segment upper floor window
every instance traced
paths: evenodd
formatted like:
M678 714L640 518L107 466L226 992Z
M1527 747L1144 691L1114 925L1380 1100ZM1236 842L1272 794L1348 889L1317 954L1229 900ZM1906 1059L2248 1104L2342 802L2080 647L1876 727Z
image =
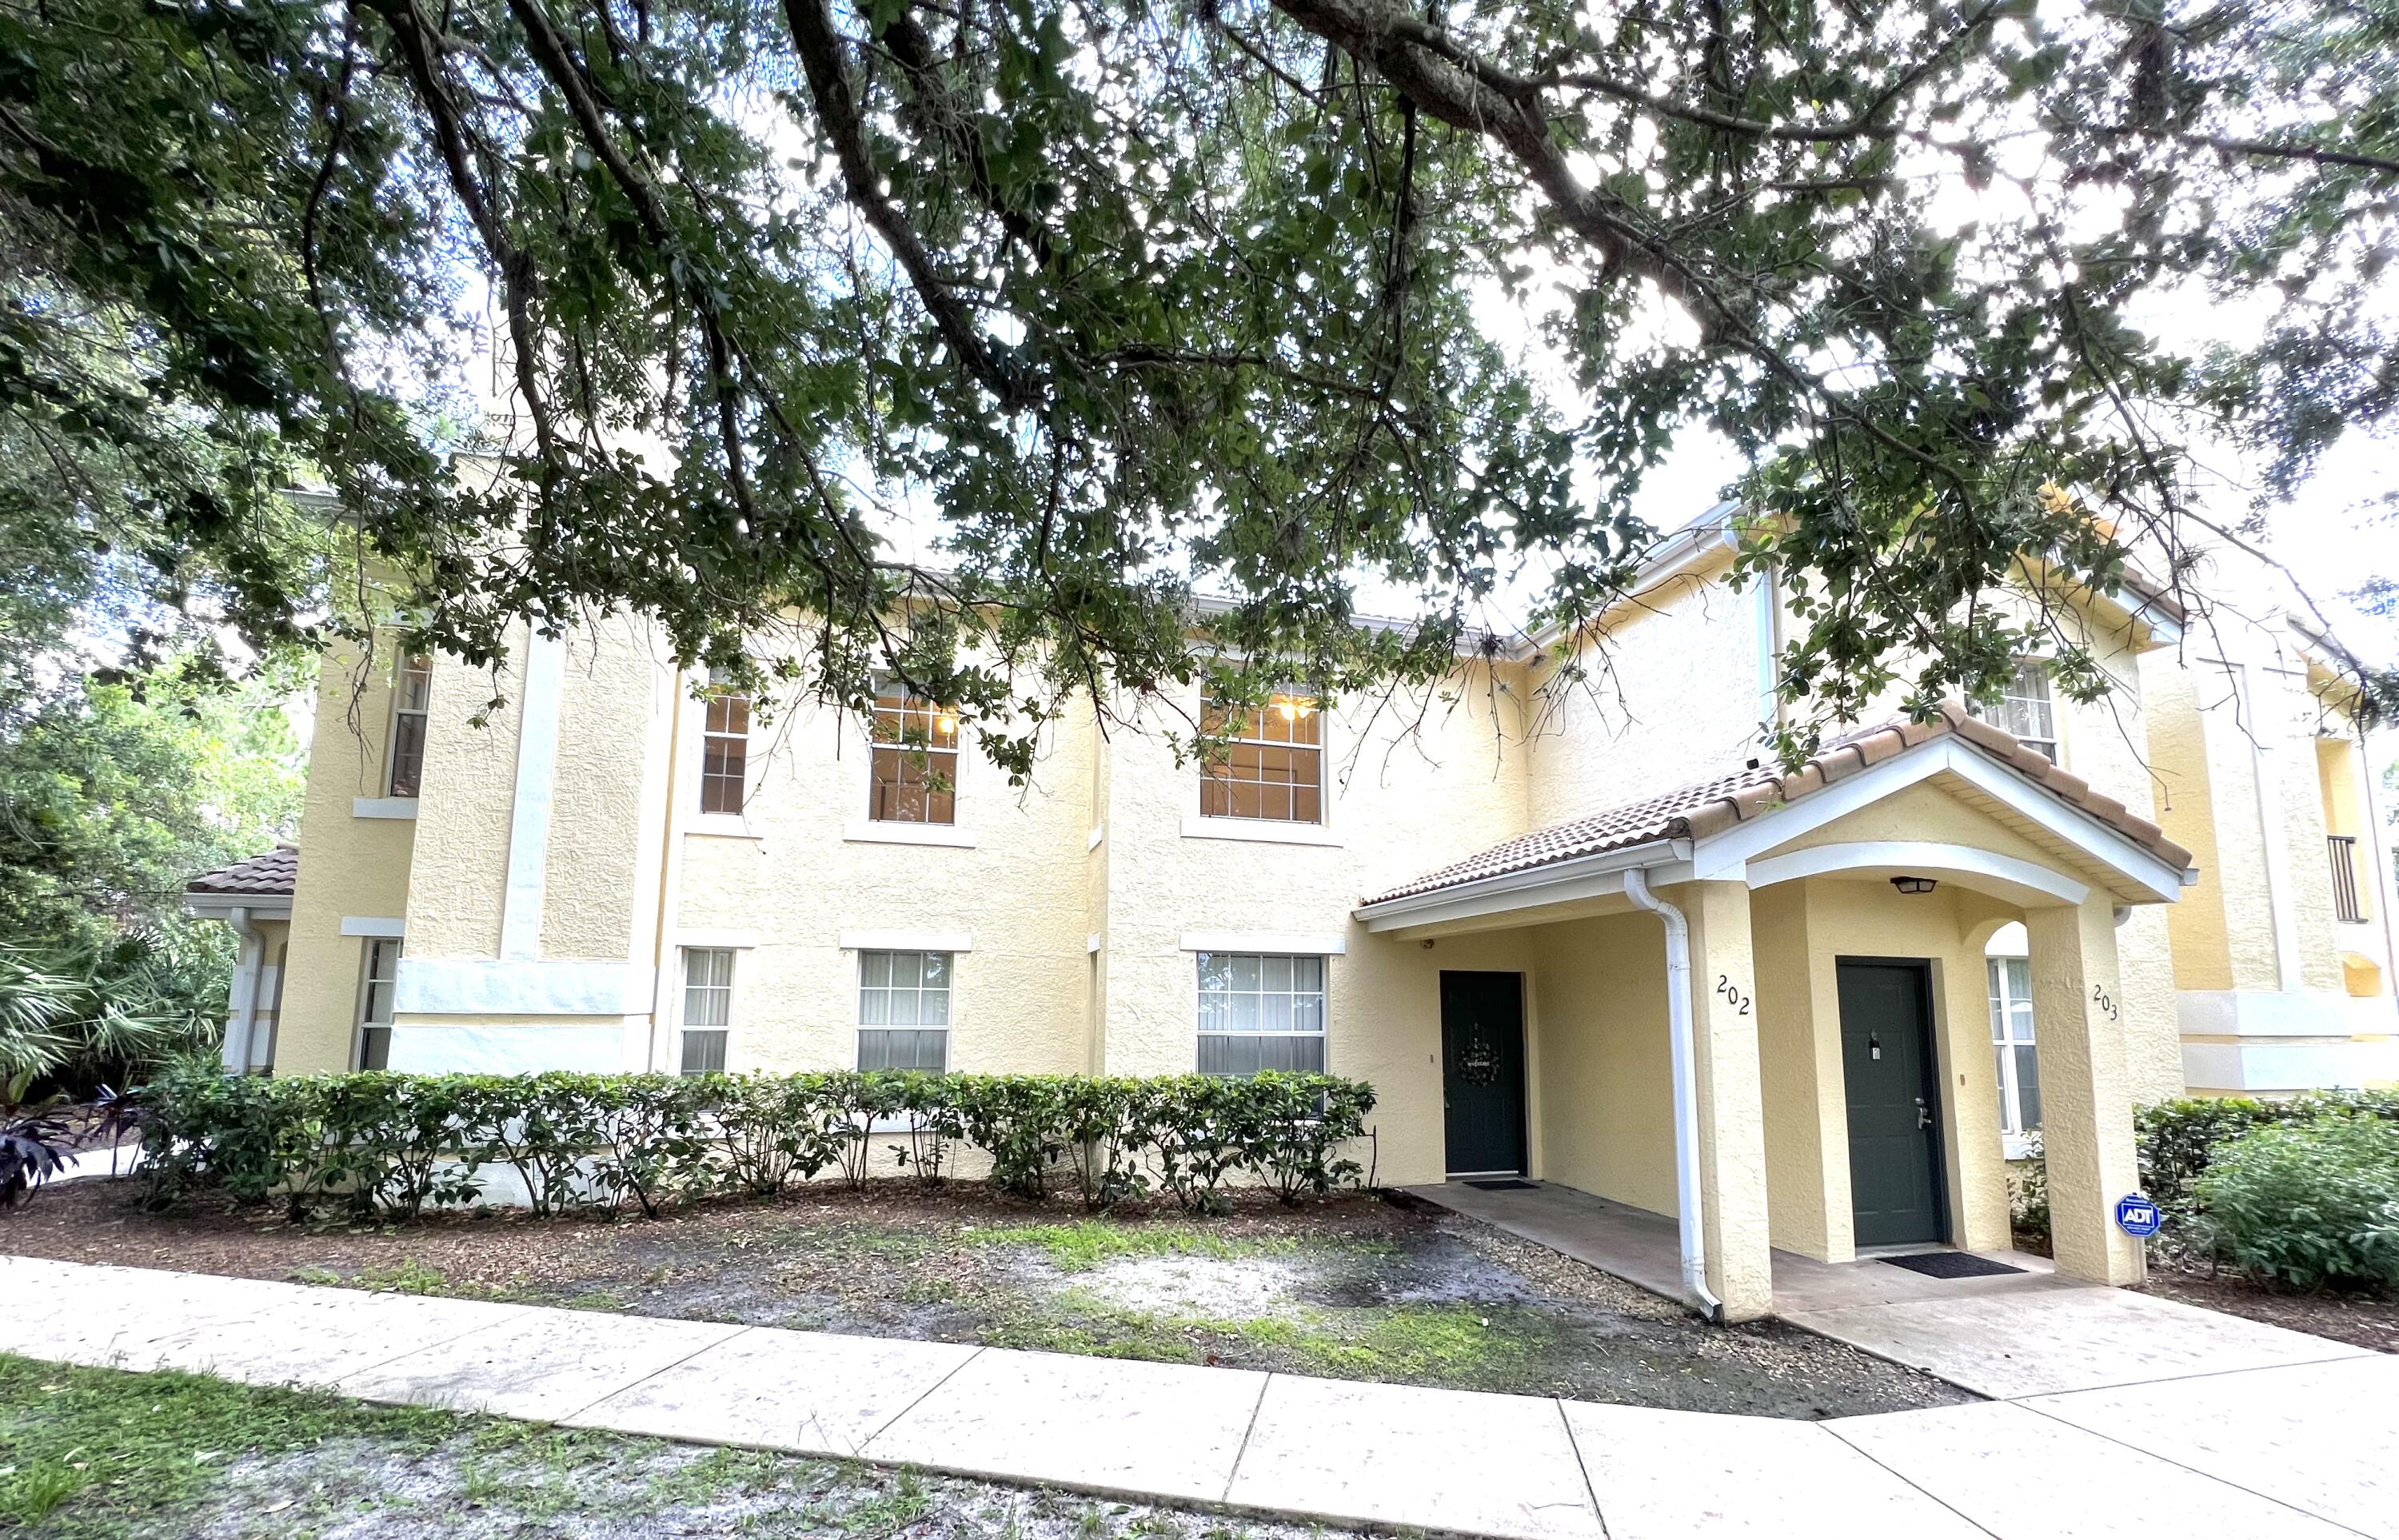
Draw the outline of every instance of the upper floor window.
M400 659L395 674L391 745L386 795L396 798L414 798L419 795L425 753L431 670L429 655L410 653Z
M741 814L746 795L746 766L750 700L746 696L718 692L707 696L699 810L705 814Z
M862 1070L915 1070L937 1074L946 1071L953 954L945 952L867 951L861 953L859 1068Z
M363 1071L381 1071L387 1068L394 1013L397 968L403 944L399 938L378 938L366 941L362 968L357 1067Z
M955 824L959 718L956 709L936 705L897 688L878 695L872 715L872 786L869 816L873 820L942 825Z
M732 992L733 952L729 949L692 948L684 951L685 979L682 1024L680 1071L686 1075L723 1073L725 1067Z
M1324 961L1321 956L1199 952L1199 1072L1205 1074L1245 1076L1264 1071L1322 1073L1325 1062L1324 1040L1325 1006Z
M1974 713L2054 762L2059 760L2059 743L2050 681L2045 664L2040 658L2021 658L1997 706L1976 707Z
M1992 1040L1996 1056L2002 1136L2019 1141L2040 1128L2042 1121L2028 959L2015 956L1992 956L1987 959Z
M1278 691L1259 709L1230 708L1211 700L1202 710L1202 733L1227 740L1225 756L1203 763L1200 810L1203 817L1243 818L1314 824L1322 822L1322 715L1314 697Z

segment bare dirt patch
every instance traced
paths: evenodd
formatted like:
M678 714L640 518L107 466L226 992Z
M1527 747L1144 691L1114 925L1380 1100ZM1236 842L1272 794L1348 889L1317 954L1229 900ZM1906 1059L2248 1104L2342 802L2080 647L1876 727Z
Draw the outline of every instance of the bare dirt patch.
M1941 1382L1776 1321L1723 1329L1585 1265L1456 1215L1351 1196L1286 1209L1253 1194L1228 1217L1194 1221L1166 1210L1091 1217L1071 1207L1007 1201L978 1185L878 1182L864 1193L818 1187L774 1201L717 1201L651 1220L533 1219L517 1214L454 1215L388 1226L295 1225L275 1212L203 1209L158 1216L139 1210L131 1183L85 1181L52 1189L0 1223L0 1250L67 1259L803 1329L1147 1358L1713 1412L1818 1419L1971 1400Z
M2385 1353L2399 1353L2399 1301L2333 1293L2295 1293L2271 1290L2237 1274L2210 1273L2203 1263L2192 1264L2151 1257L2149 1277L2140 1291Z

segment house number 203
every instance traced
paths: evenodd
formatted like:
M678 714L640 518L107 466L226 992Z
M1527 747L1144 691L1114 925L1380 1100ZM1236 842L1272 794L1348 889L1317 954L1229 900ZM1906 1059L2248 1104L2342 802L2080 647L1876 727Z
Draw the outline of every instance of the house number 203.
M2095 1006L2111 1021L2118 1020L2120 1015L2118 1004L2106 991L2104 986L2094 985L2092 998Z
M1721 974L1715 991L1719 996L1735 1005L1741 1016L1751 1015L1752 998L1729 979L1728 975Z

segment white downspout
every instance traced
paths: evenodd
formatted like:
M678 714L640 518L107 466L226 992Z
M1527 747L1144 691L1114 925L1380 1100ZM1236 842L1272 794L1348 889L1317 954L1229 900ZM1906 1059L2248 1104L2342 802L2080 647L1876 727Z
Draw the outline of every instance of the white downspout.
M237 1075L251 1073L255 1043L260 971L263 966L264 935L251 921L249 908L236 905L228 913L237 936L237 960L234 975L227 1033L221 1056L224 1071Z
M1713 1318L1722 1318L1723 1304L1708 1289L1701 1197L1699 1117L1694 1060L1690 952L1687 917L1677 907L1653 895L1642 868L1629 868L1623 877L1625 891L1639 906L1658 915L1664 923L1674 1121L1678 1218L1682 1277L1687 1290Z

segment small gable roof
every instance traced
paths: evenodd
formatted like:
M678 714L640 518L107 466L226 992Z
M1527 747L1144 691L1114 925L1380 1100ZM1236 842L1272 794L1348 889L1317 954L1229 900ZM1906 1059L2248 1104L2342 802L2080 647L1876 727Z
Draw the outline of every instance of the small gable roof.
M1367 906L1445 890L1579 858L1665 841L1704 839L1792 803L1933 738L1954 736L2086 814L2178 871L2189 869L2191 856L2159 827L1998 728L1974 718L1962 702L1952 699L1924 723L1898 720L1851 734L1828 745L1796 771L1747 768L1521 836L1363 900Z

